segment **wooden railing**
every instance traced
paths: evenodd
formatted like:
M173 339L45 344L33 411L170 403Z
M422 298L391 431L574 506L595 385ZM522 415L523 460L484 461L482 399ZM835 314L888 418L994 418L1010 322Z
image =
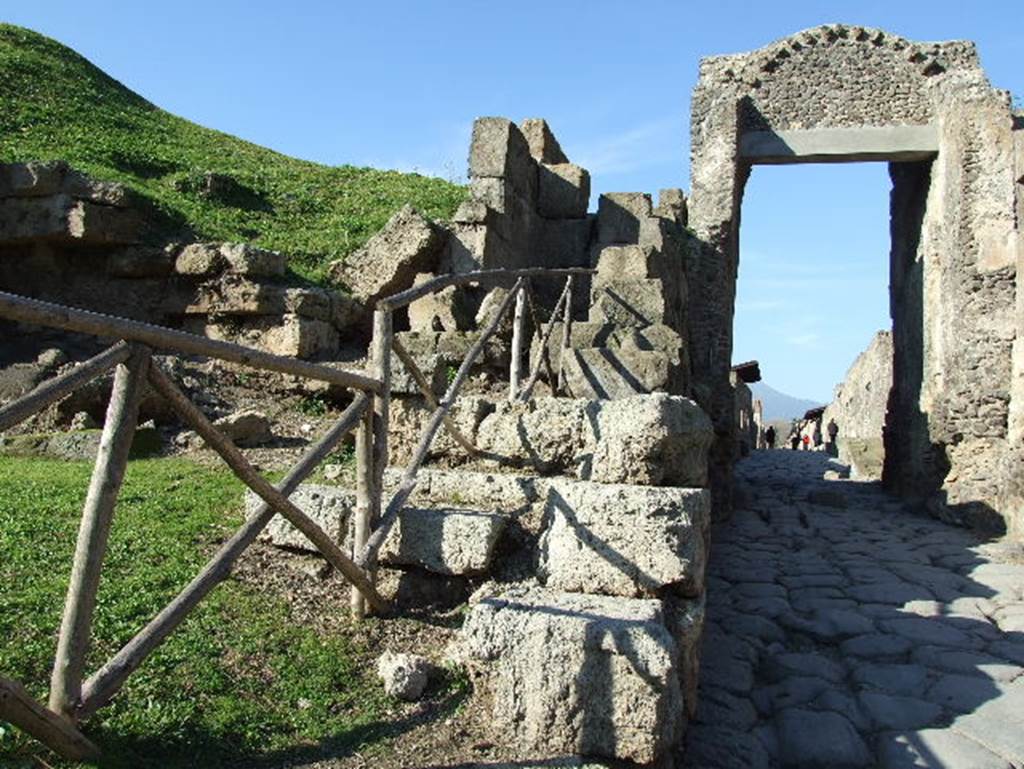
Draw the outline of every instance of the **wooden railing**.
M0 432L8 429L114 368L113 389L84 507L56 650L48 707L32 699L19 683L0 677L0 719L14 724L67 758L78 760L97 756L97 748L77 729L77 722L108 702L152 651L173 632L194 607L229 574L233 564L277 513L289 520L349 580L364 602L380 613L390 608L376 590L372 576L355 564L319 526L287 498L354 428L357 430L358 517L368 521L371 500L380 496L372 446L376 436L386 435L385 423L375 423L370 400L379 401L386 388L381 378L310 363L131 320L70 308L0 292L0 318L121 340L103 352L0 409ZM95 674L83 681L98 587L113 516L137 422L140 399L146 382L219 454L238 477L262 499L262 503L191 582ZM211 357L256 368L324 381L355 390L355 397L339 419L275 487L260 476L235 445L208 420L151 357L154 349Z
M542 364L547 371L553 392L559 387L561 371L556 375L549 359L547 345L558 314L563 311L563 348L568 346L570 337L573 277L593 274L594 270L584 268L558 269L535 268L519 270L491 270L441 276L379 301L374 312L373 361L380 361L380 376L385 385L376 397L380 404L376 408L386 421L390 396L390 352L394 352L417 385L432 412L423 429L411 459L385 509L380 509L381 498L376 498L377 507L370 509L371 520L356 525L355 562L372 574L375 570L379 551L396 519L416 486L418 473L440 428L444 426L458 443L472 455L477 453L474 445L457 427L449 414L473 366L514 305L509 380L509 400L524 400L529 398L539 378ZM438 401L431 390L428 381L411 356L393 335L392 312L444 288L470 284L488 287L510 285L511 289L465 356L443 397ZM529 307L534 329L538 332L542 327L537 314L530 281L536 279L566 278L565 286L551 314L549 323L541 339L540 354L525 385L522 381L522 352L525 340L525 308ZM378 443L376 467L383 468L387 461L387 445ZM353 606L357 612L363 611L361 594L353 593Z
M553 391L562 384L562 371L555 372L548 357L549 338L559 313L564 313L562 348L569 346L574 277L593 273L588 269L482 271L442 276L377 302L373 319L373 335L369 350L369 375L298 360L137 321L72 308L0 292L0 318L118 340L106 350L0 409L1 433L113 369L114 384L82 517L54 662L48 706L33 700L19 683L0 677L0 719L14 724L65 757L76 760L97 756L99 750L78 730L78 722L109 702L129 677L216 585L228 576L234 563L278 513L306 536L322 554L352 584L351 611L359 619L369 610L385 614L390 606L375 588L378 551L415 487L419 471L442 425L467 452L476 455L476 448L448 415L474 365L511 310L513 318L509 398L528 400L544 367ZM263 502L184 589L94 674L85 679L85 662L91 639L92 621L107 541L137 422L140 398L146 381ZM327 382L353 390L355 396L338 420L275 486L266 481L225 434L221 433L152 359L153 350L213 358L255 368ZM393 334L393 312L448 286L471 284L512 288L467 353L443 397L438 401L413 358ZM347 556L321 528L288 498L351 431L356 430L356 500L353 557ZM432 410L412 458L386 507L382 510L384 471L387 465L392 353L403 363ZM542 329L529 281L565 277L565 285L541 339L541 354L523 384L522 355L527 308L535 330Z

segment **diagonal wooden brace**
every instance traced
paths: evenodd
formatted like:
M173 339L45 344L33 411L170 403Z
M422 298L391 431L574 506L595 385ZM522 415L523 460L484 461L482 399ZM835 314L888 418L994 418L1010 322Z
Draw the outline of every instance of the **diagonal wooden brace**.
M307 537L333 566L339 570L364 596L369 604L379 613L386 613L390 605L377 591L360 567L356 565L320 527L284 495L261 476L245 458L239 449L212 424L205 416L177 387L160 369L152 366L149 376L150 383L158 393L166 399L176 411L228 465L241 480L277 512L283 516Z

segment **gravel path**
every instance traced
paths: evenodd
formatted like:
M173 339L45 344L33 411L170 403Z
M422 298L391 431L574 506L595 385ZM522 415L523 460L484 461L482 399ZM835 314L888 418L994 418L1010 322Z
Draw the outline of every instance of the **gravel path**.
M756 452L736 468L748 498L732 519L713 530L699 709L687 735L686 766L703 769L770 767L940 767L962 769L1024 767L1024 565L1020 547L982 542L968 532L911 513L873 484L821 480L830 463L823 454L775 450Z

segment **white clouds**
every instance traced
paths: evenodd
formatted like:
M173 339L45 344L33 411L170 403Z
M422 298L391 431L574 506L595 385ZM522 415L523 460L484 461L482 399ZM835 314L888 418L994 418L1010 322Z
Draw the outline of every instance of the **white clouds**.
M789 345L806 349L814 349L820 347L819 343L821 339L821 334L816 332L809 331L802 333L788 336L785 340Z
M663 165L667 162L677 163L683 153L683 147L686 139L681 116L674 115L641 123L627 130L610 135L595 137L576 144L571 155L573 161L586 168L593 174L606 175L631 172L644 168Z

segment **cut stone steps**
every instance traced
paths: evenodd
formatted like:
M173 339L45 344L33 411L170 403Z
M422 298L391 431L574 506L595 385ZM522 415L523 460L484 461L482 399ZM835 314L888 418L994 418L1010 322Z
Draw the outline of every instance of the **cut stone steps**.
M563 366L566 388L573 397L597 400L611 400L651 392L652 388L631 371L615 351L609 348L570 349L566 354ZM667 360L657 352L642 354L646 362L656 370L660 368L667 369Z

